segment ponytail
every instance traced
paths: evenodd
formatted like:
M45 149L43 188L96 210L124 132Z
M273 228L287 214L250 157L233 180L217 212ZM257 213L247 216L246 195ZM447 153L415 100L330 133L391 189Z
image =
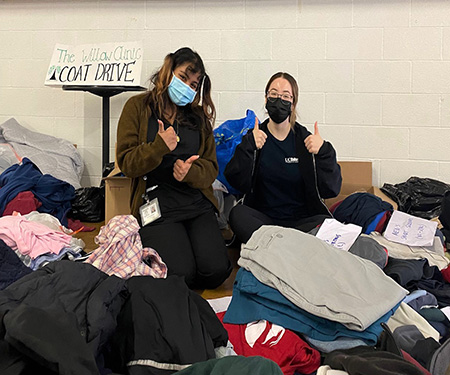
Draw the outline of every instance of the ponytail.
M209 76L205 73L201 87L199 91L201 90L201 106L203 113L207 120L207 126L212 130L214 126L216 114L215 107L211 97L211 81Z

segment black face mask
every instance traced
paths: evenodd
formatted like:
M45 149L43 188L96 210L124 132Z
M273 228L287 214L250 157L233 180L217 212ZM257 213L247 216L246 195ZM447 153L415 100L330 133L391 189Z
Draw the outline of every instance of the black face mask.
M270 117L275 123L279 124L285 121L291 113L291 102L282 101L281 98L268 98L266 104L266 108Z

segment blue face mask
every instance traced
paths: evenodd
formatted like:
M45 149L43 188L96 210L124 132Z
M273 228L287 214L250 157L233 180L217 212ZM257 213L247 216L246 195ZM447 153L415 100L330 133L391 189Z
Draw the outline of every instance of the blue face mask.
M180 106L185 106L188 104L192 103L196 95L196 91L194 90L183 82L177 77L173 73L173 77L168 87L168 93L170 98L175 105Z

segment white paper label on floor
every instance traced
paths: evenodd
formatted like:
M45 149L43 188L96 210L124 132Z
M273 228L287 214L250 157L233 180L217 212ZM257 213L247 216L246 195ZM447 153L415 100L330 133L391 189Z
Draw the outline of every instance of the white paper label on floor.
M363 228L354 224L344 224L340 222L335 219L325 219L319 230L316 235L320 239L337 248L348 251L360 234Z

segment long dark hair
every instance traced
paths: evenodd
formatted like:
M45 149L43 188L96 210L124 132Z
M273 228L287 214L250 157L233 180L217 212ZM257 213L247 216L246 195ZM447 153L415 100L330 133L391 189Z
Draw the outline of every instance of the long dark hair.
M150 77L151 85L150 90L146 99L146 103L154 110L156 110L159 116L164 118L165 109L170 108L175 109L175 105L171 100L168 94L168 87L172 78L173 71L180 65L189 64L188 70L193 73L200 73L200 77L196 95L193 102L183 107L178 108L177 113L177 120L180 125L193 124L195 125L199 123L198 119L200 119L200 125L208 131L212 131L214 124L216 114L215 107L211 98L211 82L209 77L206 73L204 65L202 60L198 53L187 47L183 47L165 57L163 64L157 72Z
M298 85L294 77L289 74L290 73L282 72L278 72L271 77L266 85L265 90L265 94L266 98L270 87L270 86L275 79L279 78L283 78L287 80L290 84L292 88L293 100L290 117L290 124L291 128L293 128L295 124L297 115L296 114L296 108L298 101L298 91L299 93Z

